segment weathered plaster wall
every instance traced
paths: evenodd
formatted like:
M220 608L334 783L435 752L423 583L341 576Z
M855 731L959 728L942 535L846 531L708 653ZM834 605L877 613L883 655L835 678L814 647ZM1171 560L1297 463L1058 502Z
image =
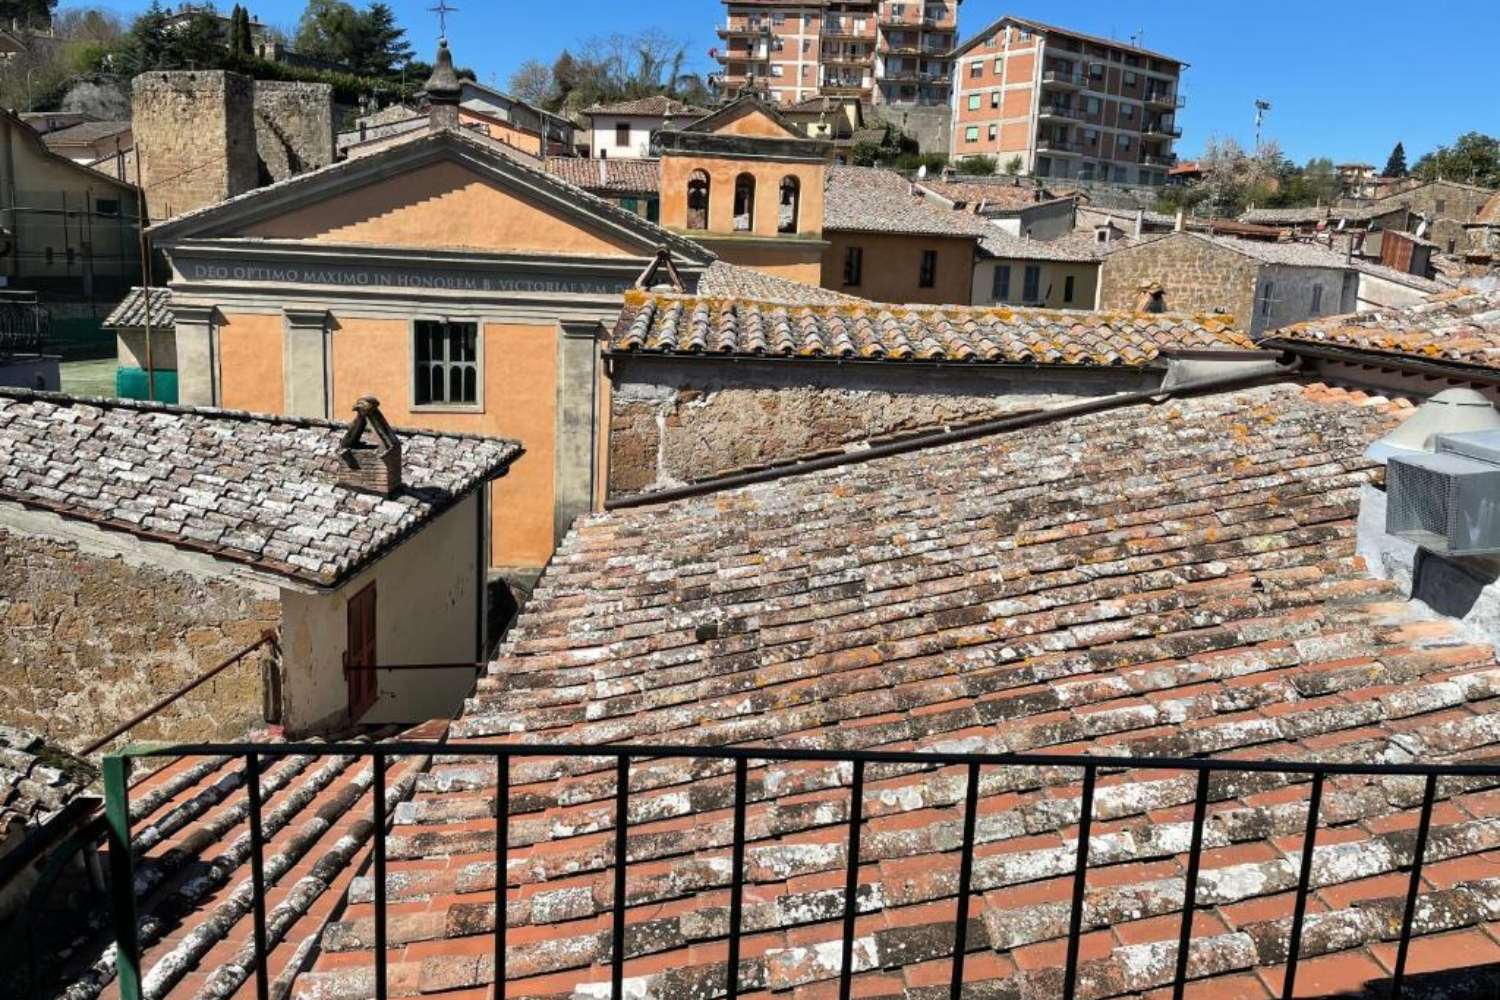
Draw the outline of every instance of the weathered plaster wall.
M482 494L476 493L423 528L421 532L331 593L309 594L290 591L283 592L286 708L285 728L289 735L317 731L347 719L348 691L342 668L348 637L348 600L373 582L376 588L376 655L381 663L466 662L476 660L476 623L478 586L476 521ZM378 697L373 707L362 717L362 722L418 722L454 714L473 687L476 671L468 669L382 672L378 674Z
M106 532L52 515L4 505L0 515L0 720L40 732L72 751L80 748L279 625L280 609L275 589L229 572L213 560L116 532ZM233 667L132 731L131 739L229 739L239 736L263 719L262 668L270 654L261 653Z
M263 413L284 413L284 321L280 314L224 314L218 325L219 368L222 374L220 404L227 408Z
M1358 281L1356 272L1341 269L1276 266L1267 265L1260 269L1255 296L1255 315L1249 331L1254 335L1260 335L1294 323L1322 316L1355 311Z
M882 434L1065 404L1078 399L1156 386L1160 376L1151 372L1056 373L1046 370L979 371L952 366L840 365L811 362L702 362L667 359L623 358L616 360L610 413L609 494L620 495L672 485L722 472L844 446Z
M334 160L333 92L330 84L259 80L254 85L254 120L257 150L264 172L263 180L276 181L327 165Z
M821 287L884 302L939 304L969 304L971 299L976 239L891 234L830 230L823 234L829 245L822 258ZM862 279L858 286L844 286L843 281L846 249L853 245L863 249ZM933 287L919 286L921 258L923 250L936 250L937 264Z
M754 217L752 231L756 234L773 238L778 235L780 182L787 176L796 178L800 186L797 234L815 236L823 228L826 167L824 162L790 162L734 157L721 157L669 151L660 161L661 221L666 226L681 230L687 226L687 187L689 176L696 170L703 170L710 177L708 231L722 233L734 233L734 196L736 177L746 172L755 179Z
M1096 262L1066 262L1017 259L981 259L975 265L972 298L973 304L1022 303L1025 286L1025 271L1027 266L1039 267L1038 291L1042 301L1035 304L1054 309L1090 310L1095 306L1100 265ZM1001 265L1010 265L1008 292L1004 297L996 297L995 272ZM1072 298L1067 297L1067 280L1073 278Z

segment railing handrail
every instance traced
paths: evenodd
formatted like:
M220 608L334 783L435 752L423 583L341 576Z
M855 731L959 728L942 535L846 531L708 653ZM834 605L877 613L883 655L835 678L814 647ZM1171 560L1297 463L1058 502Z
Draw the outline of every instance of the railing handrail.
M958 1000L963 993L981 767L991 766L1082 767L1083 774L1062 1000L1075 1000L1097 778L1103 769L1197 771L1192 834L1179 929L1172 994L1180 1000L1186 984L1212 772L1272 772L1311 775L1312 783L1284 975L1284 995L1292 996L1299 963L1325 777L1341 774L1424 776L1425 782L1392 980L1392 996L1401 996L1439 777L1477 775L1500 778L1500 762L1387 764L1034 753L966 753L881 750L842 750L767 746L551 745L496 743L455 744L446 740L378 743L187 743L168 746L135 746L104 758L119 991L123 1000L140 1000L140 961L130 839L128 769L132 757L228 755L244 758L248 813L255 949L253 971L260 997L268 994L268 971L260 775L265 759L299 755L373 758L373 925L374 997L386 1000L388 949L386 900L387 768L391 757L430 757L440 747L446 755L492 757L496 767L494 996L505 999L507 922L512 758L548 756L613 758L615 771L610 969L611 998L625 1000L624 982L631 763L673 757L731 760L735 764L726 997L739 996L748 792L747 767L752 760L838 761L851 763L839 995L851 996L866 766L872 763L967 767L967 780L949 996Z
M1144 770L1231 771L1313 775L1420 776L1500 776L1500 761L1468 763L1380 763L1260 760L1190 757L1139 757L1115 755L990 752L975 753L909 750L859 750L743 745L715 747L645 744L545 744L489 742L449 743L449 754L495 757L569 757L694 758L879 763L942 766L1038 766ZM256 754L263 757L316 756L394 757L432 753L434 741L395 740L377 743L307 742L202 742L171 744L152 743L127 746L115 755L124 757L205 756Z
M265 629L257 641L233 654L218 664L131 718L103 737L91 743L80 751L79 755L85 757L95 752L230 667L264 646L276 643L276 632Z

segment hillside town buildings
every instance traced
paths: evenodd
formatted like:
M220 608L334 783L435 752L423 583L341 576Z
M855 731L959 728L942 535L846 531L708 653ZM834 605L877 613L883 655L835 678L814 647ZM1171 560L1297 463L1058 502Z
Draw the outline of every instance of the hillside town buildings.
M1176 116L1185 103L1180 77L1187 64L1155 51L1006 15L954 48L951 154L957 157L985 155L1006 163L1018 158L1021 171L1045 178L1072 178L1154 186L1163 184L1176 161L1173 144L1183 135Z

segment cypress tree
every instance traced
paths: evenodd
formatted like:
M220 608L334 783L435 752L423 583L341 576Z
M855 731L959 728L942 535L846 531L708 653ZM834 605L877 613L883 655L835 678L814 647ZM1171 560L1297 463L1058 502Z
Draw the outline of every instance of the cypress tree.
M1406 177L1408 172L1403 144L1399 140L1392 150L1381 176L1389 178Z

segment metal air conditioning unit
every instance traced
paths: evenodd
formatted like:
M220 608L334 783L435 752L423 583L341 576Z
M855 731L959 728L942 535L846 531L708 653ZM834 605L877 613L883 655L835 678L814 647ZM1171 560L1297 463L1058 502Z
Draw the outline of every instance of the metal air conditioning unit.
M1500 430L1435 435L1433 452L1393 453L1387 463L1386 531L1439 553L1454 555L1500 554Z

